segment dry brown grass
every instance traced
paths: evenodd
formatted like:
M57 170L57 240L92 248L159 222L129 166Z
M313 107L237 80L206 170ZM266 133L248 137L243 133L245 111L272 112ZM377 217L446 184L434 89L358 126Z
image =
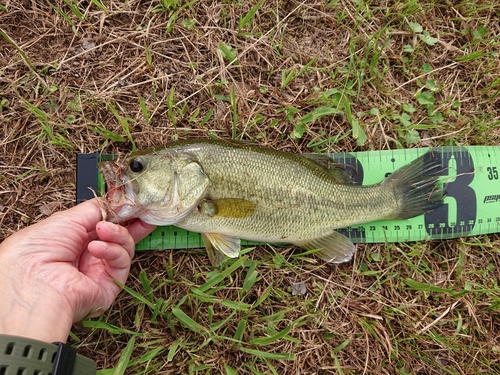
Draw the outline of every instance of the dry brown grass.
M92 1L8 1L0 12L0 236L4 237L74 203L75 153L99 151L114 153L161 144L174 138L203 137L237 138L294 152L364 150L422 146L498 144L500 135L499 64L500 7L493 1L462 2L342 1L267 1L241 31L239 22L257 2L221 1L102 1L105 12ZM353 262L335 267L303 258L290 258L291 249L279 250L283 256L261 246L248 254L259 276L251 290L241 292L248 268L239 268L214 295L221 301L239 301L252 305L265 296L258 307L237 312L221 303L203 302L193 296L192 288L204 284L212 271L202 251L141 253L136 257L128 286L155 302L163 298L165 311L152 321L154 311L135 297L124 292L101 320L119 328L113 329L75 327L72 340L103 369L115 367L133 331L138 333L128 373L161 374L188 373L231 373L225 365L242 374L274 373L283 374L500 374L500 308L498 235L428 243L360 246ZM338 89L368 138L358 143L351 132L353 122L342 103L339 115L326 116L308 125L301 138L290 138L298 120L320 106L334 106L324 95L330 89ZM187 329L170 311L182 301L182 311L205 328L232 315L215 336ZM295 360L265 359L240 350L238 344L220 337L233 337L241 320L248 321L241 339L245 347L271 353L294 353ZM432 123L428 109L416 99L431 78L436 83L434 111L441 112L442 120ZM248 344L256 337L271 336L293 324L288 335L267 345ZM408 22L418 23L437 40L434 46L427 45L411 29ZM291 296L291 285L304 281L308 292L303 296ZM413 289L407 279L443 288L439 291ZM402 105L414 106L409 128L396 116L407 112ZM237 61L231 63L221 49L221 42L235 49ZM159 347L164 348L148 361L140 356ZM166 358L175 341L180 344L171 361ZM146 293L144 276L151 282L152 293ZM408 139L409 129L418 133L418 140ZM295 70L297 77L284 84L287 75ZM80 15L68 5L77 3Z

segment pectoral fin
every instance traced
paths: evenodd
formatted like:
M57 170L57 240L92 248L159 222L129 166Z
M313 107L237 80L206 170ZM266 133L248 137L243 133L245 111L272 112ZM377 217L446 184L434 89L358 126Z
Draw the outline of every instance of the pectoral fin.
M200 202L199 207L200 212L205 215L211 216L215 216L231 218L243 218L251 216L255 210L256 204L250 201L242 199L234 198L227 198L223 199L204 199Z
M240 239L216 233L205 233L201 235L210 260L213 265L221 265L223 258L223 254L231 258L236 258L239 256L240 248Z
M315 254L327 262L336 263L341 263L349 261L352 257L355 251L355 246L347 237L337 232L332 232L326 236L303 242L297 243L295 244L307 250L314 250L319 249L319 251Z

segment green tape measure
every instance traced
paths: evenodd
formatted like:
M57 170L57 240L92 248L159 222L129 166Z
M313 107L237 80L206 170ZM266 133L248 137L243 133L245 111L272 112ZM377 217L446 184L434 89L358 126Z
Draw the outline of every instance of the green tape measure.
M417 241L435 239L445 239L500 232L500 184L499 180L500 146L468 146L466 147L449 147L433 148L432 152L439 156L443 167L440 178L446 190L446 197L443 204L432 212L405 220L377 221L337 230L356 243L375 243ZM332 159L346 168L356 184L370 185L382 181L386 176L427 152L428 148L375 151L330 154ZM203 247L200 234L170 226L157 228L153 233L137 244L136 250L182 249ZM97 170L97 161L113 159L110 155L100 155L96 154L79 154L77 160L77 203L92 197L89 187L101 193L104 191L104 182ZM242 241L243 245L252 244L247 241Z

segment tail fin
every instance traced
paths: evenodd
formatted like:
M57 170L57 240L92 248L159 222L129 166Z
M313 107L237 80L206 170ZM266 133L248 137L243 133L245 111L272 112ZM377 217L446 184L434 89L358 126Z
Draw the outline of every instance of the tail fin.
M382 183L392 190L397 197L399 210L394 215L387 219L407 219L434 210L442 203L445 194L442 186L437 181L439 173L442 171L441 154L430 151L407 165L397 170L385 179Z

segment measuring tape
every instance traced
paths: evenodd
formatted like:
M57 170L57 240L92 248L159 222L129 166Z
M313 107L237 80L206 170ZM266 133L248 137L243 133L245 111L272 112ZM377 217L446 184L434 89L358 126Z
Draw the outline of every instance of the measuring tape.
M441 180L444 185L446 196L442 205L433 211L410 219L377 221L337 230L348 237L354 243L378 243L416 241L455 238L500 232L500 146L475 146L459 147L451 146L431 149L440 157L442 164ZM351 176L355 184L371 185L380 182L391 173L427 152L428 148L408 149L328 154L335 162L344 166ZM172 226L158 228L136 245L136 250L148 250L200 248L204 247L200 234L191 232ZM77 203L93 197L90 187L102 194L104 190L104 182L97 168L98 161L114 159L111 155L77 154ZM254 244L242 239L242 245Z

